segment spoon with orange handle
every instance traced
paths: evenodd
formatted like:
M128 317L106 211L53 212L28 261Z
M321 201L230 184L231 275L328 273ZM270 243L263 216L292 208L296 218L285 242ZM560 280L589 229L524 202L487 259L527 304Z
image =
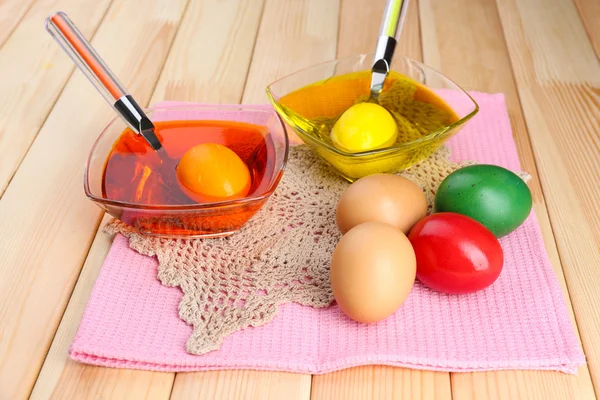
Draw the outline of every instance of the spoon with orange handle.
M47 18L45 22L46 29L75 63L104 98L116 111L133 131L143 136L150 146L157 151L162 150L162 145L155 132L155 126L137 103L92 47L82 34L64 12L57 12Z

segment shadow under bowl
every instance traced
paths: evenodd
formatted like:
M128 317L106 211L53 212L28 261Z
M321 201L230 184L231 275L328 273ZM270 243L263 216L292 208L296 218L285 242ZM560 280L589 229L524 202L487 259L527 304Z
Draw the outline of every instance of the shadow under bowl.
M337 118L352 105L369 98L371 73L372 54L359 54L315 65L301 70L271 83L267 88L267 95L272 105L285 122L296 132L300 139L345 178L351 182L364 176L379 173L402 171L427 158L463 127L466 122L478 112L478 105L467 92L441 73L419 62L406 57L396 56L379 99L383 106L383 97L397 84L402 83L411 89L410 101L425 106L426 111L435 108L447 110L450 117L439 125L429 124L433 127L428 131L427 118L423 118L418 137L406 137L389 147L360 152L347 152L335 146L329 138L329 130Z
M256 173L256 179L249 194L245 198L208 203L197 203L191 200L184 204L169 204L168 200L161 203L153 201L129 201L108 196L105 189L105 168L114 146L127 127L120 117L116 117L109 122L93 146L86 164L84 178L84 188L86 196L112 216L139 230L144 235L172 238L203 238L228 236L239 230L265 203L277 187L284 171L288 155L288 139L284 124L276 112L269 108L257 106L233 105L185 105L143 110L158 127L163 121L228 121L249 124L258 128L257 131L264 132L263 140L247 145L241 137L239 142L245 145L244 151L253 155L253 160L262 160L253 166ZM165 139L163 144L175 167L181 154L173 157L173 153L188 151L186 149L174 150L173 143L177 144L177 138L171 138L171 148ZM214 142L214 136L200 132L197 144ZM154 152L142 139L140 142L147 147L145 151Z

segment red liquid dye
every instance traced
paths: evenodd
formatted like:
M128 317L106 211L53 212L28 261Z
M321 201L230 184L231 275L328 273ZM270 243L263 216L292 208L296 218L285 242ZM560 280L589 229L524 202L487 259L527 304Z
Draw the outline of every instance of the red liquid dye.
M196 210L161 211L166 206L191 206L200 204L182 192L177 180L176 171L178 160L191 148L202 143L214 143L224 145L236 153L248 167L252 181L248 197L264 193L268 188L275 172L273 164L274 154L273 143L266 127L231 121L167 121L155 123L155 132L163 144L164 152L156 153L141 136L126 128L115 143L106 162L103 174L102 185L103 197L110 200L131 203L135 211L129 211L130 215L122 219L148 233L187 235L200 235L225 233L239 229L260 207L264 201L250 204L231 206L215 206L210 209Z

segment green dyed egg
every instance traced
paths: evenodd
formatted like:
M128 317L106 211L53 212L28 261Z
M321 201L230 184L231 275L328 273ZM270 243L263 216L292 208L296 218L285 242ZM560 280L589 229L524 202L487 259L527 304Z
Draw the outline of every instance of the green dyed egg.
M468 216L478 221L488 228L497 237L502 237L513 231L523 223L530 213L532 205L532 198L531 193L525 182L519 176L504 168L493 165L473 165L458 170L447 176L441 184L435 196L434 212L454 212Z

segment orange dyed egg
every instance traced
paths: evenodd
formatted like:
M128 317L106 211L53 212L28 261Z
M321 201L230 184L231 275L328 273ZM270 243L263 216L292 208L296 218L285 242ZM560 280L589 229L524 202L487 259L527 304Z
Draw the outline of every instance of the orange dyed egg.
M248 194L251 186L251 177L248 167L235 152L225 146L212 143L205 143L193 147L184 154L177 167L177 177L181 188L189 197L198 202L212 202L243 198Z

